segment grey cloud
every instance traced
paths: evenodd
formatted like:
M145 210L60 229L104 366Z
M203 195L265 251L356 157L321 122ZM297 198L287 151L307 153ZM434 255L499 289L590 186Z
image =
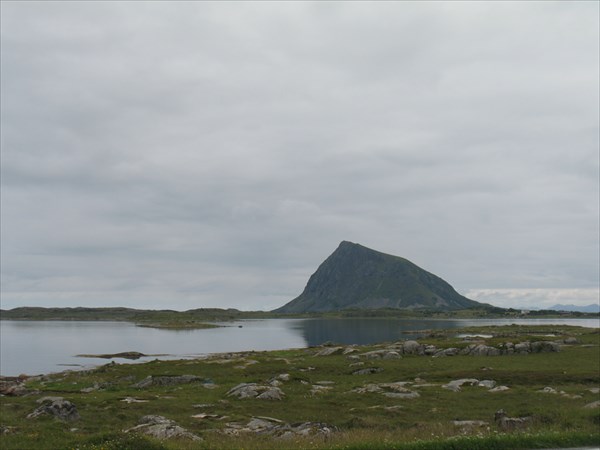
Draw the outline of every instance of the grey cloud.
M406 257L447 279L460 290L511 288L590 288L598 285L598 5L593 3L298 3L26 2L2 3L2 306L26 304L120 304L142 307L167 301L175 307L230 306L246 309L276 307L298 294L316 267L343 238Z

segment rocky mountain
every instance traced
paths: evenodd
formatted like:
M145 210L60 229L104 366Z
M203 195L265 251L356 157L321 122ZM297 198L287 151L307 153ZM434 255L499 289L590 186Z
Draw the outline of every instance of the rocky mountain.
M332 311L352 308L365 309L391 308L406 309L421 309L454 310L485 306L459 294L444 280L422 269L404 258L382 253L351 242L343 241L335 251L324 261L310 278L302 294L274 312L294 313Z

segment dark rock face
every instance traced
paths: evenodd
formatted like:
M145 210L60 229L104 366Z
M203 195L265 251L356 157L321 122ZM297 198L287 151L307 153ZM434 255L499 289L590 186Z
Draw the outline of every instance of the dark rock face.
M483 305L459 294L444 280L420 268L406 259L378 252L354 243L343 241L335 251L324 261L310 278L306 287L300 296L275 311L285 313L317 312L341 310L350 308L365 309L391 308L404 309L415 309L422 308L442 310L453 310L471 308Z

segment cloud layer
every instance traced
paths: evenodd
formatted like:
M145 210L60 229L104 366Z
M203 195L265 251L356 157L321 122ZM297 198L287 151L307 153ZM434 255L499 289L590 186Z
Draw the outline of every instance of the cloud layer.
M476 289L578 289L599 287L598 3L590 2L345 3L207 2L2 2L2 306L41 305L117 305L182 309L213 306L261 309L276 308L300 293L309 276L343 239L407 258L449 281L462 293Z

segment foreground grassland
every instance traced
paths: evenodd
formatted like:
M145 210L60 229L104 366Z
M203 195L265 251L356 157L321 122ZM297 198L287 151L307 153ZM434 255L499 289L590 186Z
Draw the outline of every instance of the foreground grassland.
M472 337L468 339L456 337L456 331L438 332L419 340L419 344L460 350L474 343L499 348L508 343L544 341L562 342L559 352L478 356L462 355L438 357L410 353L408 344L392 343L361 347L331 346L294 350L217 355L203 360L159 361L142 364L109 364L90 371L66 372L27 379L22 386L27 395L0 397L0 449L13 449L298 449L501 449L536 448L600 444L600 330L561 326L532 327L509 326L477 328L459 332L493 336L488 338ZM145 415L159 415L171 420L201 440L191 440L187 436L162 440L131 430ZM27 419L43 396L60 396L76 405L80 419L66 422L47 414ZM241 398L227 394L240 383L256 383L255 387L273 393L268 398ZM508 390L465 384L457 391L442 387L457 379L491 380ZM185 374L191 382L168 384L139 383L150 375L156 381ZM496 422L493 415L502 408L510 417L526 419L514 422ZM352 374L363 369L374 369L371 374ZM296 425L309 422L303 434Z

